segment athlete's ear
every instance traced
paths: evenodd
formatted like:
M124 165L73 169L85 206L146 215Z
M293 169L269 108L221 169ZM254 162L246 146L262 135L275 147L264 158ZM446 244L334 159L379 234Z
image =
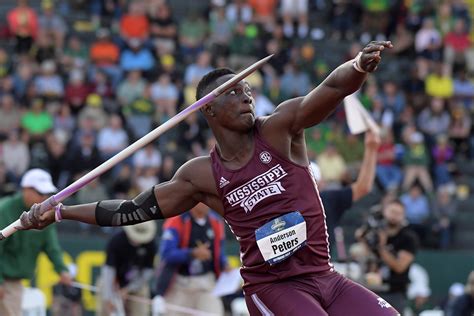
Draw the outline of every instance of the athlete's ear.
M203 111L206 115L214 117L215 116L215 112L214 112L212 104L207 104L209 105L204 106Z

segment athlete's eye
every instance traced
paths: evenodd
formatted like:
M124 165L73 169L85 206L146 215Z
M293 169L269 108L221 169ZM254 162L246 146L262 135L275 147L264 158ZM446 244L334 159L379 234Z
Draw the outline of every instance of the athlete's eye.
M229 95L235 95L238 93L234 90L233 90L229 92Z

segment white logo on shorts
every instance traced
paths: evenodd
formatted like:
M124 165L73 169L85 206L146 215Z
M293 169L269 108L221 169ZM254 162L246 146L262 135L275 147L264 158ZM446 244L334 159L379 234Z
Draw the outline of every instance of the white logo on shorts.
M382 298L379 297L377 298L379 306L383 308L389 308L392 306Z
M271 162L272 158L271 154L269 152L265 151L264 151L260 153L260 158L261 162L267 164Z

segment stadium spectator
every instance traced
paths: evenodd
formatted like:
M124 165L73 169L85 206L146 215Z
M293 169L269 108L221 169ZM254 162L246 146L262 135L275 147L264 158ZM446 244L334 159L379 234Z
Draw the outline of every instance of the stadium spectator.
M456 282L449 286L449 290L448 291L447 296L443 297L442 302L441 300L440 306L443 311L445 316L450 315L447 313L450 313L453 305L457 298L463 295L465 287L462 283Z
M114 155L128 146L128 136L126 132L123 128L122 120L120 116L116 114L112 114L109 118L107 125L99 131L97 139L97 146L103 160L106 160L110 158Z
M453 101L462 103L463 106L468 109L472 108L474 104L474 84L468 77L465 69L460 69L455 73L453 81Z
M381 94L381 98L383 105L384 109L390 109L394 114L397 118L403 111L406 105L405 95L400 91L396 82L391 80L388 80L383 83L383 91Z
M67 41L66 46L62 52L60 61L64 71L67 71L74 68L82 68L86 67L89 60L89 54L87 46L85 42L81 40L77 35L71 35Z
M304 95L311 89L310 79L308 75L299 69L298 70L298 66L290 63L285 66L284 72L281 77L280 85L281 85L280 89L286 98L291 98Z
M200 78L213 69L211 65L211 54L205 51L200 53L197 57L196 63L190 64L186 69L184 75L184 83L188 85L196 85Z
M378 149L377 158L377 166L376 170L377 178L381 183L383 188L389 191L396 190L399 188L402 178L402 173L397 163L396 158L396 149L395 145L393 141L393 135L390 129L386 129L382 131L381 138L382 142Z
M135 139L142 137L152 130L152 127L154 123L153 119L155 112L153 104L149 96L149 85L145 90L145 92L143 96L136 99L130 104L127 106L122 108L122 113L125 115L126 125L128 129L132 134L132 138Z
M35 91L38 97L41 97L48 100L57 100L63 97L64 93L64 84L61 78L58 73L55 61L51 60L46 60L41 63L41 73L35 78L33 82Z
M99 200L109 199L110 197L107 191L105 186L100 179L101 178L96 178L87 185L84 189L79 191L76 196L76 200L80 203L90 203L98 199ZM78 174L77 177L78 178L90 170L85 170L84 173ZM87 225L81 224L82 228L91 228Z
M426 193L427 192L432 192L433 187L431 177L428 169L430 161L430 152L423 143L423 135L415 130L414 132L410 133L407 146L406 151L403 157L404 173L404 177L402 187L404 191L408 190L416 180L420 181Z
M90 120L93 125L93 130L98 131L105 127L109 117L104 108L104 104L102 98L96 94L90 94L85 101L85 107L83 107L77 115L77 119L80 125L84 121Z
M81 70L75 69L70 72L68 84L66 85L64 98L66 102L74 113L78 113L84 106L87 98L90 93L90 87L85 81L85 75Z
M150 9L148 18L150 25L150 36L153 43L156 47L165 47L167 52L173 52L175 48L177 35L177 25L172 15L171 9L167 3L163 2L154 5L150 4L151 8Z
M169 74L164 73L158 76L157 80L150 85L150 97L154 104L157 113L156 113L159 118L158 122L162 122L170 118L176 114L177 110L179 94L178 87L172 82ZM193 72L190 69L189 72Z
M234 26L232 22L226 19L224 3L221 4L223 5L215 6L210 13L209 20L209 45L211 45L211 51L216 55L222 55L227 53L227 48L230 41L233 35L233 30Z
M36 12L28 4L28 0L19 0L17 6L8 12L7 17L8 25L10 33L14 35L16 40L16 44L15 49L18 54L24 54L28 53L32 46L33 42L36 37L38 30L38 17Z
M8 174L15 182L19 182L21 177L27 169L29 165L30 155L29 150L27 145L22 141L20 133L18 130L13 129L8 133L8 138L3 144L0 148L0 152L2 155L0 158L3 162L6 170Z
M139 299L149 298L150 294L149 283L153 275L153 265L155 254L157 249L155 240L156 230L156 223L152 221L143 223L137 225L127 226L121 231L117 233L108 241L106 249L106 260L105 264L102 268L99 284L100 292L100 296L97 301L96 316L121 315L149 315L150 311L149 304L145 304Z
M433 67L435 69L427 75L425 81L425 91L428 96L446 99L453 96L453 81L450 70L449 65L441 63L435 63Z
M31 110L24 112L21 118L21 126L29 135L33 140L38 140L42 139L45 134L53 128L53 118L50 113L45 110L45 103L40 99L38 98L33 100L32 99Z
M161 154L155 147L152 142L142 149L136 152L133 157L133 165L135 169L135 174L138 175L145 173L145 170L152 170L154 174L158 174L160 168L162 163L162 158Z
M10 73L12 65L11 61L11 57L9 56L7 51L3 48L0 48L0 78L4 78L5 77Z
M0 140L7 138L10 131L20 128L20 123L21 113L17 105L15 105L15 101L12 95L9 94L5 94L0 97Z
M274 0L248 0L247 3L251 6L254 11L254 20L259 24L263 26L266 31L271 31L275 24L276 11L277 7L278 1Z
M192 156L196 156L198 153L202 152L205 142L204 135L199 132L201 128L200 126L199 117L197 113L193 113L187 117L184 121L178 128L178 136L177 143L180 144L180 150L183 150L188 153Z
M16 184L7 174L6 167L5 169L4 163L1 159L0 161L0 197L5 197L3 196L11 195L16 189Z
M309 29L308 20L308 0L299 0L295 1L291 0L282 0L281 3L281 14L283 19L284 27L284 32L287 37L291 38L294 34L294 20L298 21L297 35L301 38L305 38L308 34Z
M360 38L360 42L367 42L374 38L377 40L385 40L387 28L389 20L388 17L390 6L390 1L386 0L378 1L369 0L361 1L361 6L363 14L362 19L362 23L363 32Z
M253 18L253 14L252 7L244 0L231 0L226 8L226 16L227 20L228 20L234 24L237 24L241 22L245 25L251 22Z
M436 139L436 143L433 147L432 152L434 167L434 176L436 187L444 186L448 185L452 185L452 178L450 174L448 165L452 160L454 156L454 151L452 147L448 142L448 138L446 134L439 134Z
M95 143L96 138L92 132L84 131L80 133L78 145L72 146L68 151L65 158L66 161L64 170L68 172L69 175L67 183L70 183L73 179L77 179L79 175L88 170L92 170L93 169L100 164L101 160L100 154Z
M91 83L91 94L95 94L99 96L103 99L108 102L111 102L114 94L114 92L106 74L106 72L99 70L95 72L95 73Z
M137 70L141 71L145 73L151 72L155 65L155 61L153 56L151 52L148 47L144 46L143 40L136 38L132 38L127 41L127 46L122 52L120 58L120 66L122 70L128 71L132 71Z
M328 188L333 188L341 186L341 181L347 170L347 166L345 162L340 154L332 143L328 143L324 151L319 154L317 158L317 163L321 170L322 179L326 184Z
M116 95L120 106L127 106L131 104L135 100L143 96L147 85L145 80L142 76L142 73L138 70L130 70L127 74L125 79L121 82L117 88Z
M436 137L447 134L450 124L450 116L445 107L445 101L440 98L432 98L430 101L430 105L423 110L418 117L418 124L420 131L424 134L426 143L429 148L430 149L434 144Z
M445 187L441 187L437 189L436 200L432 204L432 211L434 218L433 230L437 236L437 242L436 247L443 249L448 249L452 244L453 239L453 235L455 227L454 219L457 214L458 208L458 203L456 199L454 199L450 192L449 188Z
M134 38L143 41L147 40L149 35L150 27L148 20L145 13L146 7L144 1L138 0L129 2L128 12L123 15L120 20L120 35L124 42L128 42Z
M472 121L470 117L465 109L463 105L452 106L451 113L451 123L448 132L450 140L454 145L455 155L461 155L466 158L468 157L470 144L469 143L469 136L471 131Z
M233 67L242 65L254 60L254 53L258 46L258 43L255 39L255 35L251 31L254 26L252 25L247 25L242 22L236 23L236 25L232 36L229 43L229 64Z
M162 262L159 271L159 277L157 283L157 294L165 298L166 303L190 308L204 312L223 315L223 302L212 294L216 280L220 272L228 268L224 245L225 239L223 221L219 218L205 205L200 203L188 212L165 221L163 227L163 232L160 245L160 255ZM171 311L167 311L167 315L182 315Z
M454 302L451 308L447 311L446 316L466 316L474 314L474 271L470 271L472 272L469 274L465 288L465 293L457 298Z
M20 279L31 279L35 273L37 257L41 252L45 252L54 265L54 269L60 276L62 283L70 285L72 281L67 268L64 264L55 226L51 226L41 231L20 231L0 244L0 316L16 316L22 314L21 306L23 287ZM40 203L50 195L56 192L56 188L52 182L51 177L46 171L39 169L31 169L24 174L21 180L21 191L11 196L5 197L0 200L0 226L5 227L15 220L25 210L35 203Z
M471 48L471 41L469 37L469 33L467 29L465 21L462 19L457 19L454 23L454 27L452 31L448 32L444 38L444 62L449 65L458 64L463 64L472 65L474 61L472 60L473 56L473 52Z
M415 39L415 44L414 42L416 52L419 56L428 60L437 61L441 61L442 38L440 33L435 27L434 22L432 18L424 18L421 29L416 32Z
M45 33L39 31L37 38L32 47L30 53L38 63L42 63L48 60L53 60L54 62L59 55L52 38Z
M36 65L30 60L22 60L18 65L12 76L12 83L13 87L12 92L17 99L23 103L27 103L28 99L28 90L31 86L35 72ZM2 127L6 125L1 124Z
M118 65L119 60L120 56L120 50L118 46L111 40L110 36L110 32L105 28L101 28L97 30L96 35L97 40L91 43L90 50L90 57L91 61L97 70L105 72L115 87L121 80L122 71Z
M201 15L197 11L193 11L184 17L179 25L178 34L178 39L181 52L185 60L188 63L195 59L196 56L203 51L207 32L208 32L208 25Z
M39 28L40 32L44 33L53 39L54 45L58 52L62 52L64 44L65 35L68 31L67 26L61 15L56 13L54 7L54 0L42 0L41 5L43 13L39 17Z
M408 222L411 229L416 232L421 242L424 244L427 233L427 227L428 220L430 216L430 207L428 199L419 185L415 184L409 189L409 191L403 194L400 199L404 206L405 210L405 216Z

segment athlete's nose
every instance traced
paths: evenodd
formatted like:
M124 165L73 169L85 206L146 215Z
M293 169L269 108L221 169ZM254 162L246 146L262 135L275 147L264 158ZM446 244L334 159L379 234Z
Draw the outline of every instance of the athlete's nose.
M252 97L246 94L244 94L243 101L245 104L251 104L252 102Z

